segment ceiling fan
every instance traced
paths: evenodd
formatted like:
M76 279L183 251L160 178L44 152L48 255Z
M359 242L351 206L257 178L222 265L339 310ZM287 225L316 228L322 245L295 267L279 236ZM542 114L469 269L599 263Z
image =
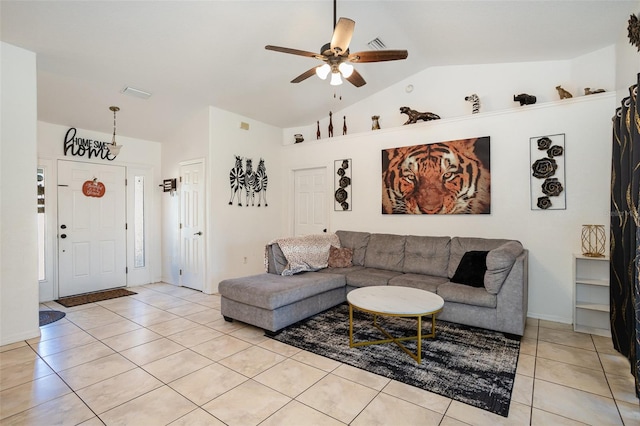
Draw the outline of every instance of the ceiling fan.
M408 55L407 50L379 50L350 53L349 48L355 25L355 21L342 17L336 22L336 0L334 0L334 31L330 42L322 46L319 54L307 51L271 45L267 45L264 49L285 53L314 58L325 63L312 68L293 79L290 83L298 83L305 80L315 74L324 80L331 73L330 85L342 85L342 76L356 87L361 87L367 83L351 63L361 63L400 60L406 59Z

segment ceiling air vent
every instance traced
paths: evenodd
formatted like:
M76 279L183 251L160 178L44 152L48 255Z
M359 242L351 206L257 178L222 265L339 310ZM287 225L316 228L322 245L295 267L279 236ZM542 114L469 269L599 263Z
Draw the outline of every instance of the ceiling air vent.
M151 93L146 92L142 90L133 88L131 87L127 87L122 90L122 93L128 95L139 98L144 99L148 99L151 95Z
M383 50L387 47L386 46L380 38L376 37L376 38L367 43L367 44L371 49L376 50Z

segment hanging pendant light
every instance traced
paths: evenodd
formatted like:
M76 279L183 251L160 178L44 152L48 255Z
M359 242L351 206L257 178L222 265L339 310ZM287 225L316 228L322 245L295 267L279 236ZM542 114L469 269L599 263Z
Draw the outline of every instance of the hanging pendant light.
M116 112L120 110L120 108L116 106L111 106L110 105L109 110L113 111L114 117L114 122L113 135L111 144L107 144L106 146L109 151L109 153L115 156L119 154L120 150L122 147L122 145L117 145L116 142Z

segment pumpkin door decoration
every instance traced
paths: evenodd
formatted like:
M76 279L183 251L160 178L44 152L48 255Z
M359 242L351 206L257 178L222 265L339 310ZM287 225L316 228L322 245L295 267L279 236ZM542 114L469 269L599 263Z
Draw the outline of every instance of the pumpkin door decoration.
M90 197L94 197L99 198L105 195L106 190L105 185L101 182L97 181L97 178L92 179L94 180L85 181L82 187L82 191L85 196Z

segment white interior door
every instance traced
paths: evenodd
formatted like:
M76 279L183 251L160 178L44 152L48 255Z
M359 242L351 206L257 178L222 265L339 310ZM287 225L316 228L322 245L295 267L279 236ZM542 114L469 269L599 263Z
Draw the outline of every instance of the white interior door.
M204 287L205 275L205 245L206 239L204 235L205 199L204 162L183 163L180 167L180 222L181 234L180 238L181 244L181 285L202 291Z
M322 233L327 231L327 185L326 168L315 168L313 169L295 170L294 175L295 194L294 207L295 211L294 216L294 235L297 236Z
M58 160L58 231L59 297L85 293L126 286L126 241L125 168L120 166L86 163ZM95 192L89 192L92 196L84 195L83 186L86 182L93 182L95 178L95 183L104 185L104 194L99 198Z

